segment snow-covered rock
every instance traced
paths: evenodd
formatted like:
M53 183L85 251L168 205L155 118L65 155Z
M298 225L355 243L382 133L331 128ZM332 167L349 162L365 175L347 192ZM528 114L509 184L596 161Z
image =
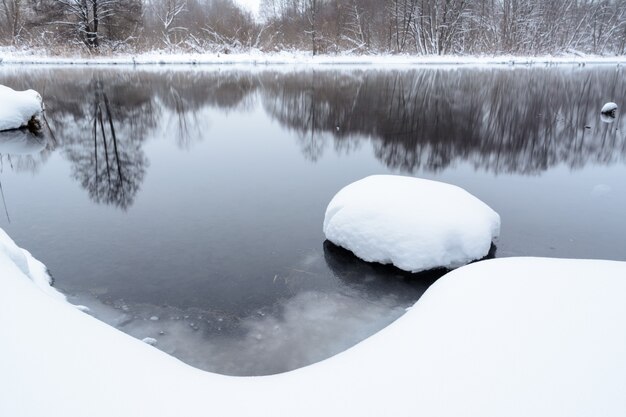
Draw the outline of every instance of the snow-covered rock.
M618 107L616 103L610 102L608 102L602 107L601 112L603 114L607 114L612 113L616 111Z
M378 175L368 177L346 186L336 194L327 207L323 228L326 238L335 244L351 251L360 258L368 262L391 263L401 269L416 272L440 267L455 268L477 259L485 257L489 251L493 240L500 234L500 216L484 203L466 191L456 186L439 182L402 176Z
M37 117L43 109L43 103L40 94L33 90L17 91L0 84L0 131L16 129L27 126L33 117Z
M149 337L145 337L147 338L143 338L142 341L147 344L153 346L157 344L157 340L155 338Z
M188 416L287 416L316 417L321 415L406 416L452 417L463 416L499 417L504 416L626 416L626 334L623 330L626 325L626 266L624 262L515 258L482 261L456 270L439 279L403 317L353 348L318 364L280 375L252 378L228 377L199 371L81 312L64 301L53 298L38 288L46 282L34 282L14 260L20 261L19 249L0 235L0 327L3 337L0 346L0 415L15 417L54 416L73 417Z

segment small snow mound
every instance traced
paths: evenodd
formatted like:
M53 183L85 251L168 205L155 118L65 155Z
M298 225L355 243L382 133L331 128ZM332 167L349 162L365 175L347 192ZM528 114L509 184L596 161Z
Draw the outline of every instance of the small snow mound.
M0 279L3 275L2 268L8 264L4 260L8 260L9 268L17 268L21 273L32 281L39 289L53 298L64 301L66 297L51 286L51 277L45 265L33 257L28 251L17 246L15 242L8 236L4 230L0 228Z
M3 103L0 107L0 131L16 129L27 126L33 118L37 118L43 109L43 102L40 94L33 90L17 91L0 84L0 103Z
M368 177L347 186L337 193L327 207L323 228L326 238L337 245L346 248L365 261L392 264L401 269L416 272L442 267L455 268L484 257L489 253L493 239L499 236L500 228L500 216L487 205L463 189L449 184L410 177L380 175Z
M0 229L0 252L8 257L20 270L24 275L30 276L29 264L27 259L26 252L19 248L12 239L8 236L4 230Z
M75 308L80 311L86 313L90 313L90 311L91 311L89 307L82 305L75 305Z
M145 343L152 346L156 345L157 341L155 338L147 337L141 340Z
M608 102L602 107L601 112L603 114L607 114L612 113L616 111L618 107L616 103L610 102Z

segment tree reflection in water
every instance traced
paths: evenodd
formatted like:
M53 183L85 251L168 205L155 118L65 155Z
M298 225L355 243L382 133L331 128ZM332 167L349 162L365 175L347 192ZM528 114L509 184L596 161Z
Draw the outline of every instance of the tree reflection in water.
M613 123L601 123L599 107L612 98L626 96L626 80L621 69L612 67L508 68L455 68L451 67L392 70L334 69L281 71L271 70L179 70L39 69L0 73L0 82L16 88L36 88L44 92L48 119L58 141L57 146L72 164L72 175L88 192L93 201L126 209L131 206L140 188L149 164L142 147L146 139L163 130L181 149L190 149L208 133L200 115L204 109L246 112L262 107L269 116L294 135L307 159L314 162L321 159L329 146L337 153L348 153L370 142L376 157L390 169L411 174L419 170L437 172L461 162L492 173L538 174L561 163L573 169L590 164L610 164L626 160L626 123L619 113ZM38 157L18 165L34 171L55 148L47 145Z

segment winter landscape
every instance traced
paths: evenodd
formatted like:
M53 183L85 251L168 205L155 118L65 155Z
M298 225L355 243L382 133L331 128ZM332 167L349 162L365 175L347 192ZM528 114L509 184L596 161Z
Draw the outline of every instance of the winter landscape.
M626 221L626 101L626 3L622 0L384 0L5 0L0 3L0 393L0 417L160 416L626 416Z

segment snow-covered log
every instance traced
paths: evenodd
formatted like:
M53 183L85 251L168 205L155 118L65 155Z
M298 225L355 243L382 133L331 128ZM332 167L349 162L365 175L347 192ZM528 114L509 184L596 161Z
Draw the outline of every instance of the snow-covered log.
M33 90L20 91L16 91L4 85L0 85L0 131L23 128L24 127L39 128L40 124L39 117L43 109L43 102L40 94Z

